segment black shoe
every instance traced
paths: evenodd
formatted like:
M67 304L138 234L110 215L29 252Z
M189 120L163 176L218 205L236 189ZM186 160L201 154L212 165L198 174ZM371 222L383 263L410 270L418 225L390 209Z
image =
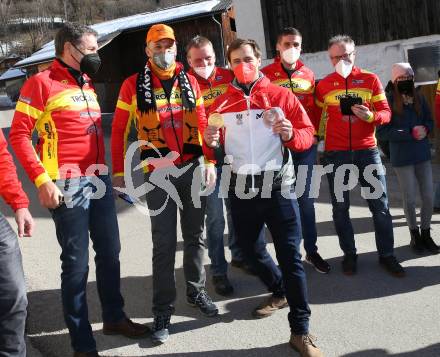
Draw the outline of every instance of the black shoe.
M238 268L242 268L244 264L245 264L243 260L240 260L232 259L230 263L231 265L232 266Z
M217 307L204 289L201 290L201 291L192 295L187 297L187 300L188 304L194 307L198 307L201 312L205 315L209 317L213 317L217 315L218 313L218 309Z
M153 344L157 344L156 345L165 343L168 340L169 336L169 328L170 324L171 314L167 314L159 315L155 315L151 337Z
M305 260L313 266L314 266L315 270L321 273L325 274L329 273L331 268L329 264L322 258L318 252L310 254L307 254Z
M236 260L232 259L230 264L234 267L242 270L247 274L252 275L256 275L256 271L249 264L242 260Z
M440 247L435 243L430 235L430 229L422 229L421 232L421 239L423 247L433 254L438 254L440 251Z
M410 245L410 246L414 252L415 253L419 255L423 254L424 248L423 240L422 240L419 229L418 227L414 229L410 229L411 238Z
M342 263L342 269L344 274L347 275L352 275L356 274L357 270L357 255L355 254L345 254Z
M385 269L392 275L396 277L402 277L405 275L405 271L403 268L394 256L389 256L385 257L379 257L379 262L381 266Z
M215 289L216 293L222 296L226 296L231 295L234 291L233 287L230 282L226 274L225 275L215 276L213 276L212 280L215 287Z

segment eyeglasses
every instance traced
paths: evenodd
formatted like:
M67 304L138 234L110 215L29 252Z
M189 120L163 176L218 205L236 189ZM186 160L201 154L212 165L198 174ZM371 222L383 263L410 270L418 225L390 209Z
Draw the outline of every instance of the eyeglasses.
M397 77L395 81L397 82L404 81L412 80L415 78L412 76L401 76Z
M347 59L351 57L355 52L355 51L350 52L352 53L348 53L342 54L344 55L329 57L333 60L336 60L338 62L342 59Z

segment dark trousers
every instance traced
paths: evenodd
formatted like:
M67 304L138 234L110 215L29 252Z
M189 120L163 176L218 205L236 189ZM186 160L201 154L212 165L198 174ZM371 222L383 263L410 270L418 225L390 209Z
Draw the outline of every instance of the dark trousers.
M348 168L350 165L354 165L359 170L359 183L366 191L373 192L379 192L378 197L366 198L373 220L377 250L380 256L384 257L393 255L394 238L393 234L392 219L391 215L389 211L385 175L380 171L373 171L368 175L368 168L376 166L380 168L382 164L377 147L369 149L352 151L333 151L325 153L322 161L324 165L333 164L333 171L327 175L330 191L333 210L333 218L341 249L346 254L355 254L356 251L353 228L349 214L350 204L349 190L342 191L340 187L348 182L349 176L349 171L347 170L345 175L341 175L335 181L338 168L344 165L349 165L344 167Z
M301 219L302 235L305 249L307 254L313 254L318 251L317 242L317 232L315 215L314 198L310 196L310 192L313 169L316 163L317 145L312 145L309 149L303 152L292 152L296 178L296 189L302 191L297 196Z
M0 357L26 357L26 346L24 336L26 316L27 301L21 254L18 242L17 236L3 215L0 212Z
M256 270L258 276L274 295L285 294L290 307L289 320L292 333L302 335L308 333L310 312L307 300L307 289L305 272L302 264L300 251L301 229L298 205L296 199L282 197L281 191L273 191L271 198L263 198L257 197L250 199L240 199L231 194L231 211L238 244L240 245L246 258ZM255 248L261 229L265 223L272 235L277 258L281 271L266 250L256 250Z
M73 349L78 352L87 352L96 350L96 345L88 318L88 311L86 291L89 268L89 233L95 253L96 277L98 292L102 308L102 317L104 322L117 322L125 318L123 310L124 303L120 290L120 266L119 257L120 249L119 232L115 206L110 179L108 176L98 176L105 184L105 195L98 199L91 199L88 190L94 190L93 177L84 177L65 180L59 180L55 183L64 193L67 203L54 210L50 210L55 223L57 238L62 250L60 258L62 263L61 288L64 316L70 335Z
M206 197L206 238L208 249L208 254L211 261L211 274L214 276L219 276L227 274L227 270L228 264L225 257L224 240L224 231L225 225L223 205L223 198L219 197L219 193L222 168L218 166L217 171L217 179L214 191ZM243 254L236 241L230 210L230 205L229 198L224 199L226 211L228 230L228 243L232 260L239 261L244 261ZM260 233L258 241L258 249L266 250L265 230L264 226Z
M157 186L146 194L147 203L150 213L153 247L153 315L174 313L174 302L176 298L175 273L175 259L177 240L177 214L179 210L181 228L183 239L183 266L186 283L186 294L191 295L198 292L205 287L206 274L203 263L205 249L203 236L203 232L206 197L201 197L201 204L198 208L194 203L191 192L193 178L200 183L202 178L195 176L202 175L197 160L176 169L182 169L189 165L189 169L177 177L168 175L166 169L157 169L145 176L145 181ZM180 208L176 200L181 204ZM163 174L163 180L160 179Z

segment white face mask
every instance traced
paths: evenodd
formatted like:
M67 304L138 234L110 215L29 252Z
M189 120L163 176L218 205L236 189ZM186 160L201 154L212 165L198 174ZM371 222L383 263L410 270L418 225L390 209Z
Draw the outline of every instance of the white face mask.
M210 66L202 67L193 67L194 72L201 77L205 79L207 79L210 77L214 70L215 65L208 65Z
M297 62L297 61L300 56L300 51L302 51L298 48L293 47L283 51L281 54L282 59L287 63L289 64L293 64Z
M335 68L336 72L342 76L343 78L347 78L350 74L353 68L353 63L341 59L335 66Z
M165 53L158 53L153 55L153 60L156 65L160 68L164 70L166 70L170 68L175 62L176 53L172 50L166 50Z

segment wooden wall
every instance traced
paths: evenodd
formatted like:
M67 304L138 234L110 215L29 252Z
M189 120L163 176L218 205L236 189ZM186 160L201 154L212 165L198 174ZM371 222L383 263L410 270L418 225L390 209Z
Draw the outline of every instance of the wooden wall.
M145 45L145 41L147 29L134 31L121 34L106 46L99 51L102 61L102 66L96 77L93 79L99 93L101 109L106 112L112 112L115 106L120 86L123 80L133 74L139 71L146 62ZM223 32L223 36L219 36L221 32L219 24L213 21L212 17L205 17L168 24L173 27L176 37L178 52L177 60L186 65L186 57L185 48L190 39L197 35L202 35L208 38L212 41L216 55L217 61L217 65L223 66L225 62L223 54L229 44L235 37L235 33L231 27L231 23L229 19L230 14L226 13L214 15L216 19L222 26Z
M440 0L261 0L266 36L266 43L269 57L275 54L275 45L278 33L283 27L292 26L297 28L303 33L303 52L315 52L327 49L327 43L329 38L334 35L344 33L351 35L357 44L361 45L395 40L440 33Z

